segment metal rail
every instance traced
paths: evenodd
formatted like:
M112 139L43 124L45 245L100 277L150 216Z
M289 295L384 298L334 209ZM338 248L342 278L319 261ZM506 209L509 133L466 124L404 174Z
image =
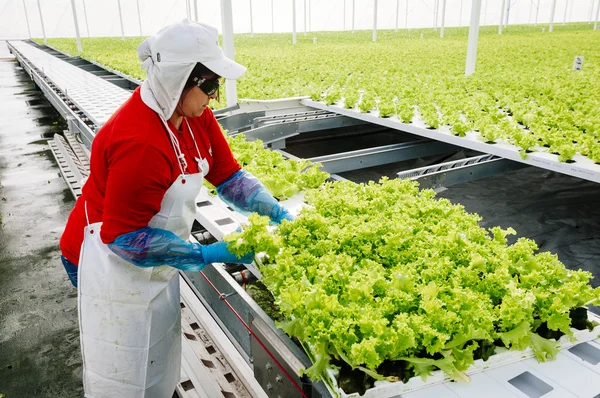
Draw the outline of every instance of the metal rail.
M510 171L517 170L528 166L527 165L501 158L497 156L487 154L443 163L397 173L398 178L417 180L421 188L435 188L443 186L446 187L484 178Z

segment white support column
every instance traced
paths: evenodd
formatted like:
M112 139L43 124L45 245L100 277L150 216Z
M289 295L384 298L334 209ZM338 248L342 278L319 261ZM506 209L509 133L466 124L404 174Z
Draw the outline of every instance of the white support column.
M274 33L274 0L271 0L271 11L272 27L272 33Z
M78 23L77 14L75 4L75 0L71 0L72 13L73 15L75 29L76 35L76 39L78 51L78 55L81 55L82 51L82 48L80 35Z
M296 38L296 0L292 0L293 16L293 29L292 44L294 44L295 45L297 41Z
M463 0L460 1L459 14L459 27L462 26L462 16L463 4Z
M397 0L396 9L396 13L395 28L396 33L398 30L399 11L399 6L400 0Z
M189 20L191 20L191 15L190 4L189 0L185 0L186 10L186 18Z
M534 26L536 27L537 26L539 11L540 4L540 0L538 0L536 9L536 13Z
M465 75L469 76L474 73L476 64L477 49L478 45L479 27L481 8L481 0L473 0L472 4L471 15L471 21L469 30L468 45L466 64Z
M504 24L504 27L506 27L508 26L509 16L510 14L511 0L507 0L506 9Z
M438 23L438 18L439 4L439 0L434 0L434 8L433 12L434 20L434 31L437 31Z
M600 11L600 0L598 0L598 3L596 9L596 13L594 25L594 30L597 30L598 28L599 17Z
M355 31L355 0L352 0L352 32L354 35Z
M85 2L85 0L82 0L84 12L84 16L86 25L86 29L88 38L90 37L89 29L89 25L87 16L87 12Z
M549 32L552 32L553 30L554 20L556 5L556 0L552 0L551 12L550 19Z
M223 48L225 56L233 60L235 59L234 54L234 41L233 28L232 5L232 0L221 0L222 35L223 43ZM233 106L238 102L237 93L236 81L228 79L226 82L226 88L227 106Z
M194 0L194 19L197 23L198 21L198 7L197 0Z
M590 0L589 14L589 18L588 23L592 23L593 14L594 4L594 0Z
M343 0L343 31L347 30L346 29L346 0Z
M250 29L251 37L254 37L253 26L253 17L252 4L252 0L249 0L249 4L250 18Z
M442 10L441 21L440 38L443 38L444 36L445 20L446 4L446 0L442 0Z
M140 36L143 36L142 29L141 14L139 4L139 0L136 0L137 9L138 19L139 28Z
M312 32L311 20L312 10L312 5L311 0L308 0L308 31L310 31Z
M41 24L44 41L44 45L47 45L47 38L45 33L45 29L44 25L43 16L40 4L40 0L37 0L39 13L40 17Z
M304 0L304 34L306 37L307 33L307 0Z
M407 29L408 12L408 0L405 0L406 3L405 8L405 29Z
M503 25L504 21L504 14L506 7L506 0L502 0L502 4L500 21L499 26L498 33L499 35L502 34Z
M23 8L24 6L25 17L27 25L28 33L28 37L31 38L30 24L29 23L28 14L27 12L25 0L23 0Z
M120 0L117 0L118 6L119 16L120 20L120 24L122 36L122 40L124 41L125 40L124 35L124 30L122 14L121 5Z
M532 10L533 12L533 0L530 0L530 4L528 20L528 24L531 24L531 21L533 13Z
M373 30L372 41L375 42L377 37L377 12L378 0L374 0L374 13L373 26Z
M567 16L568 7L569 3L569 0L566 0L565 5L564 13L563 24L564 25L566 24Z

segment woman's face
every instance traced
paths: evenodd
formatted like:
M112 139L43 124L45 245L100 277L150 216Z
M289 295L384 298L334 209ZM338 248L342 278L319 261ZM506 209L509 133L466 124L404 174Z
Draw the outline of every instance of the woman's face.
M194 86L187 91L180 102L180 111L183 111L183 116L190 118L196 117L200 116L209 104L210 100L215 98L217 95L216 91L213 95L209 96L202 91L198 86Z

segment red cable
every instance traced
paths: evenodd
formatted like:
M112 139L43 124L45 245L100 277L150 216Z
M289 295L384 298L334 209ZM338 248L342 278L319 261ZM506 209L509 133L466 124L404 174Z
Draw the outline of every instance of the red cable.
M249 332L256 340L260 345L276 364L283 372L288 379L292 382L294 386L300 393L303 398L308 398L300 387L279 362L267 348L232 306L228 302L224 296L216 287L206 276L203 271L199 271L202 275L210 285L219 295L220 299L224 301L229 308L242 323Z

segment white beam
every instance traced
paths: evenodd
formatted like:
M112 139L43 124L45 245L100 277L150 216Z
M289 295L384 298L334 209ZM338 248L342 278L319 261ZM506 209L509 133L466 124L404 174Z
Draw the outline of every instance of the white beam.
M440 0L434 0L434 8L433 12L434 16L434 31L437 31L438 23L439 2L439 1Z
M399 6L400 0L397 0L396 5L396 13L395 28L396 33L398 30L399 11Z
M374 0L374 13L373 26L373 30L372 41L375 42L377 37L377 12L378 0Z
M479 26L481 10L481 0L473 0L472 4L471 15L471 21L469 30L468 45L466 64L465 75L469 76L474 73L476 64L477 49L478 43L479 30Z
M44 45L47 45L47 39L44 25L43 16L40 4L40 0L37 0L39 13L40 17L41 24L44 41Z
M463 4L463 0L460 1L459 14L459 24L458 22L459 27L462 26L462 16Z
M186 10L186 18L189 20L191 20L191 15L190 4L189 0L185 0Z
M312 5L311 0L308 0L308 31L311 31L312 33L311 23Z
M136 0L137 9L138 19L139 28L140 36L143 36L142 29L141 14L139 4L139 0Z
M355 0L352 0L352 33L355 33Z
M531 24L531 21L533 13L532 10L533 12L533 0L530 0L530 6L529 11L528 24Z
M195 21L198 22L198 7L197 0L194 0L194 13Z
M566 24L567 16L568 7L569 3L569 0L566 0L565 5L564 13L563 24L564 25Z
M234 61L234 41L233 28L232 5L232 0L221 0L221 6L223 49L226 56ZM238 102L237 93L236 81L228 79L226 82L226 88L227 106L233 106Z
M82 51L81 39L80 36L78 22L76 9L74 0L71 0L71 5L74 22L75 29L76 35L76 39L78 51L78 55L81 55Z
M122 40L124 41L125 40L124 35L124 30L122 14L121 5L120 0L117 0L118 6L119 16L120 20L120 24L122 36Z
M23 0L23 4L25 15L27 25L28 33L28 38L31 38L31 34L30 27L27 10L26 7L25 0Z
M504 14L506 7L506 0L502 0L502 4L500 21L499 26L498 33L499 35L502 34L503 25L504 21Z
M552 32L553 30L554 20L556 5L556 0L552 0L551 12L550 19L549 32Z
M590 0L589 14L589 18L588 23L592 23L593 14L594 4L594 0Z
M442 10L441 21L440 38L444 38L445 18L446 4L446 0L442 0Z
M506 27L508 26L509 16L510 14L511 0L507 0L506 9L504 24L504 27Z
M253 28L253 19L252 4L252 0L249 0L249 4L250 18L250 25L251 37L254 37Z
M87 16L87 12L85 2L85 0L82 0L84 12L84 17L86 25L86 29L88 38L90 37L89 29L89 25Z
M540 0L538 0L536 10L535 22L534 26L537 26L539 12L540 4Z
M293 29L292 44L294 44L295 45L297 41L296 38L296 0L292 0L293 16Z
M306 37L307 33L307 0L304 0L304 34Z

